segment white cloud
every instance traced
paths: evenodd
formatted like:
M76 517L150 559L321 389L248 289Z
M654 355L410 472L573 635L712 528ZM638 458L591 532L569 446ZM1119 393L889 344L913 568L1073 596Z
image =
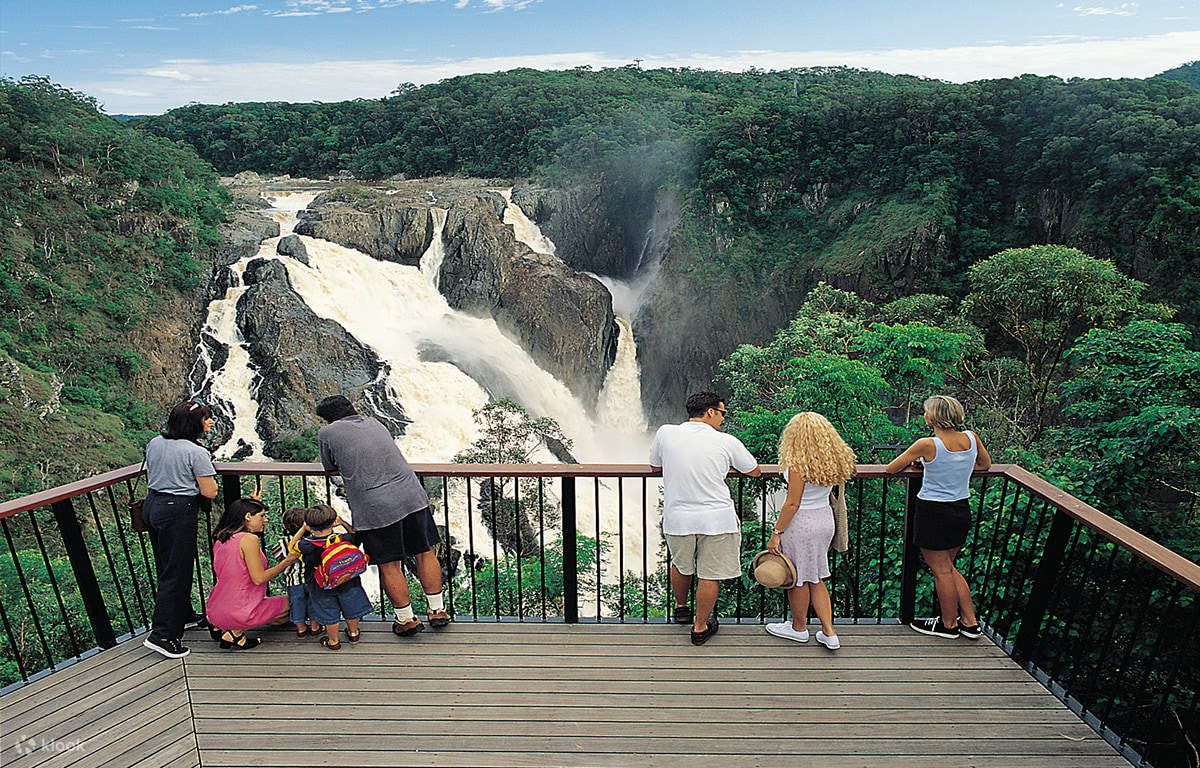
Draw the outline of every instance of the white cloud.
M136 29L154 31L173 31L178 30L178 27L168 26L144 25L135 25L131 28Z
M327 101L384 97L402 82L429 83L453 76L526 67L538 69L567 69L586 64L598 68L628 65L632 60L596 51L580 51L452 60L378 59L267 61L233 61L190 59L164 60L158 68L121 71L116 79L95 78L69 85L93 93L115 87L155 92L163 77L181 84L153 99L123 99L113 104L115 111L138 113L159 112L192 101L217 104L232 101ZM1065 77L1147 77L1195 59L1200 46L1200 31L1183 31L1148 37L1064 42L1033 42L1022 45L977 45L938 49L765 51L673 55L646 53L641 67L688 67L741 72L752 67L769 70L839 65L943 79L956 82L1015 76L1027 73Z
M1123 3L1118 7L1107 7L1099 6L1087 7L1077 6L1072 9L1080 16L1132 16L1136 15L1137 3Z
M155 94L145 91L139 91L130 89L116 88L109 88L102 91L105 93L120 96L139 98L152 98Z
M185 82L190 82L198 79L194 75L175 69L152 69L148 70L143 70L140 74L150 77L170 79Z
M106 30L111 28L105 25L72 25L72 28L76 29L93 30Z
M222 10L180 13L180 16L187 18L197 18L215 15L230 15L258 9L258 5L239 5Z
M15 61L22 63L31 61L30 58L21 56L10 50L0 51L0 57L6 58L10 58Z

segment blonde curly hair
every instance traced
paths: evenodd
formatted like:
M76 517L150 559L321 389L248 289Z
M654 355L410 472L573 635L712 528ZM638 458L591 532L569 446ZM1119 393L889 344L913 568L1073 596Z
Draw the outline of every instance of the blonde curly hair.
M797 474L808 482L824 486L838 485L847 481L853 475L856 459L854 453L827 418L815 412L803 412L795 415L787 424L781 435L779 447L779 463L785 468Z

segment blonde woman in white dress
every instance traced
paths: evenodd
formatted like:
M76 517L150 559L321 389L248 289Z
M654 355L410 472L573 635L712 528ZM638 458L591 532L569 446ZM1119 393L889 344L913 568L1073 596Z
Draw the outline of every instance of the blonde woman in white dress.
M849 480L855 469L855 455L830 422L822 415L812 412L802 412L793 417L786 426L780 438L779 459L787 481L787 496L768 542L768 550L786 555L794 564L797 574L796 584L787 590L792 620L766 625L769 634L803 643L808 641L807 619L810 603L821 624L815 640L832 651L840 648L840 642L833 625L832 608L830 594L823 580L830 576L828 553L834 535L835 523L830 498L832 488Z

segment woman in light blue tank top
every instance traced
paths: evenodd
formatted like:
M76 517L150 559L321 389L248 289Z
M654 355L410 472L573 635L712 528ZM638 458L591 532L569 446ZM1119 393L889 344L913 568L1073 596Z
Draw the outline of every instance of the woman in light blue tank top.
M963 430L966 415L962 405L952 397L937 394L924 402L924 419L933 429L934 437L919 439L885 468L888 473L894 473L919 462L924 470L913 518L913 539L934 576L934 584L942 616L911 621L910 626L916 631L936 637L978 639L981 634L969 586L955 565L955 558L965 542L971 523L969 482L973 471L987 469L992 464L987 450L973 432Z

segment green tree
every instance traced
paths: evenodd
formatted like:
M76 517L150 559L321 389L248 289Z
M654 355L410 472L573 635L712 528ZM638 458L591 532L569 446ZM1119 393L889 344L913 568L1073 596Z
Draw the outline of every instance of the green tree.
M1146 285L1122 274L1111 261L1093 258L1073 248L1051 245L1007 249L972 266L969 270L971 289L962 306L965 314L992 330L993 349L1012 350L1028 369L1033 432L1037 436L1046 424L1048 410L1055 402L1055 385L1063 380L1064 352L1085 332L1093 328L1110 327L1138 313L1168 314L1164 307L1146 308L1140 302Z

